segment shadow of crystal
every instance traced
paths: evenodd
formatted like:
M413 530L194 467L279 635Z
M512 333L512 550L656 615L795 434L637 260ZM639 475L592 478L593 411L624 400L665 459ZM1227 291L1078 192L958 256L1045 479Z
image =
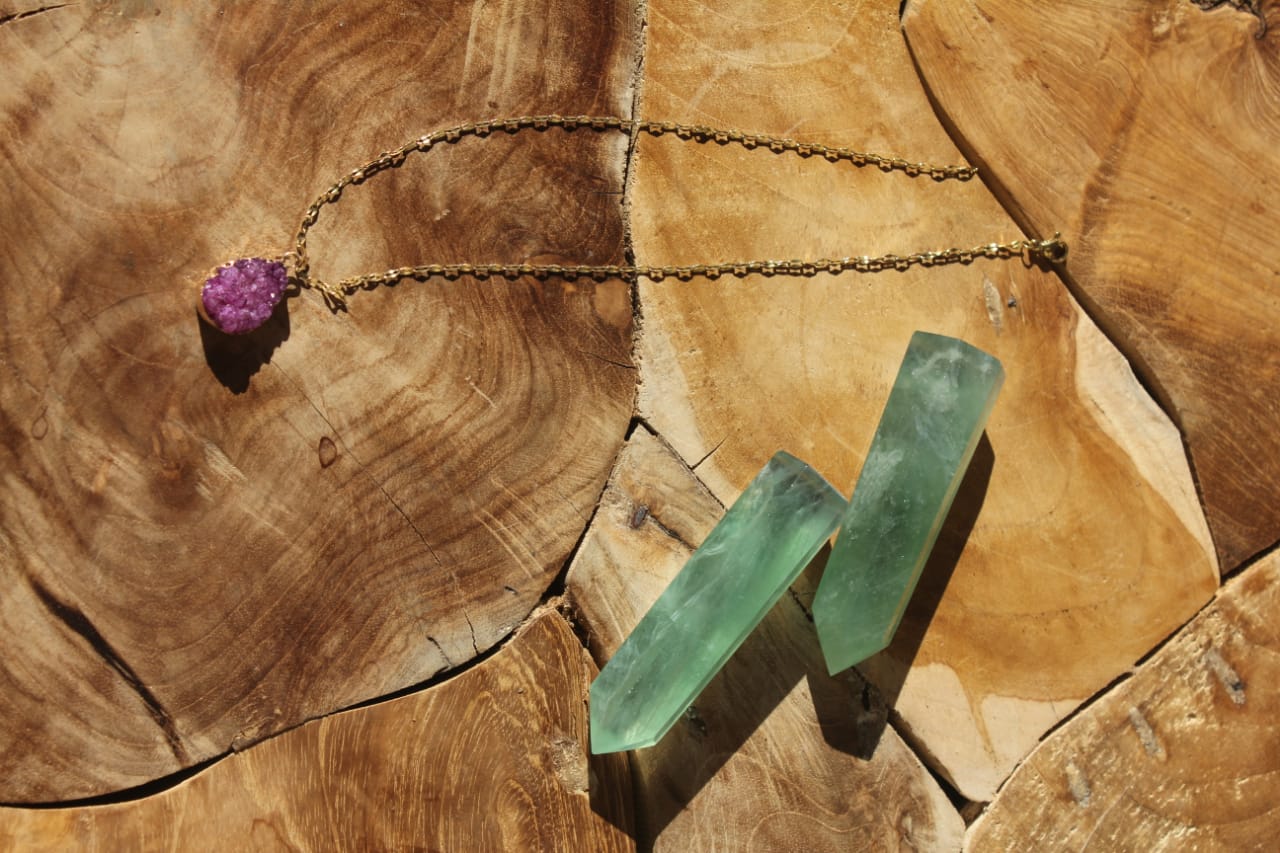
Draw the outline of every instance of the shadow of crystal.
M986 497L995 459L994 452L985 430L976 448L953 503L894 638L888 648L869 659L867 671L875 670L875 683L888 706L892 708L901 692L906 676L912 666L969 539Z
M290 336L290 321L287 306L288 294L276 307L270 318L258 329L243 335L229 335L219 330L207 321L198 311L194 311L199 329L206 362L217 380L234 394L244 393L248 388L252 377L270 360L275 351Z

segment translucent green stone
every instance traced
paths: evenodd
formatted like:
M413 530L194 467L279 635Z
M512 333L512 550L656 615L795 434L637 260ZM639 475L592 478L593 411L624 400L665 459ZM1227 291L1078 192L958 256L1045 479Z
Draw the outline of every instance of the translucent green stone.
M590 688L590 728L592 753L605 753L650 746L659 741L736 650L832 534L846 505L841 495L808 465L781 451L768 462L699 547L602 670Z
M814 600L813 616L829 671L833 674L858 663L888 646L897 628L982 433L1005 376L999 360L957 339L916 331L911 340L861 472Z

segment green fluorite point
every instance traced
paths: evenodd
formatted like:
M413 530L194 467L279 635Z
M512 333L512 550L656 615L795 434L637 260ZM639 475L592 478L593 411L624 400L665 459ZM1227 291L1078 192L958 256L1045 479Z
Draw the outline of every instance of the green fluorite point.
M599 754L655 745L674 724L834 532L846 504L841 495L808 465L781 451L764 466L601 671L590 690L591 752Z
M815 598L813 616L829 671L834 674L858 663L888 646L897 628L982 433L1005 376L999 360L959 340L917 331L911 340L861 472Z

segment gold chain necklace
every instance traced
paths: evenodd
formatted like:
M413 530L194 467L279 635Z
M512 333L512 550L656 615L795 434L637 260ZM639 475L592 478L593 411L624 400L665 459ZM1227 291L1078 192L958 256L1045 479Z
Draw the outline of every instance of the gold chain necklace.
M425 264L348 277L332 283L311 276L307 239L324 206L335 204L348 186L360 185L378 173L401 166L410 155L467 137L484 138L495 132L513 135L525 130L617 131L633 137L641 133L657 137L669 134L699 143L736 144L748 149L764 148L779 154L787 152L803 157L819 156L832 163L842 162L941 181L973 179L979 171L974 166L934 165L787 138L702 126L614 117L541 115L468 123L430 133L384 153L342 177L316 198L303 215L292 250L272 259L243 259L218 269L203 287L201 304L205 317L222 330L234 333L247 332L264 322L282 296L290 269L297 286L318 291L331 309L345 308L347 297L357 291L408 279L473 277L480 280L498 276L512 281L526 275L542 280L554 277L572 281L582 276L598 281L616 278L631 282L643 277L656 282L670 277L685 281L698 277L765 275L807 276L848 271L864 273L970 263L976 259L1021 259L1026 264L1063 262L1068 250L1058 233L1049 239L1031 239L908 254L791 260L762 259L681 266L629 265L574 265L511 263L479 263Z

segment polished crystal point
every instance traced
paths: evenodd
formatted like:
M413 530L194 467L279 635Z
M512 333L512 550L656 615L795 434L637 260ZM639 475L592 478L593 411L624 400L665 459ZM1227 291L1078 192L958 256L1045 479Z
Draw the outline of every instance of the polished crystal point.
M699 547L603 669L590 688L590 735L593 754L619 751L654 745L672 726L830 537L846 505L842 497L812 468L783 451L768 462Z
M959 340L917 331L911 340L879 424L815 596L813 616L829 671L833 674L858 663L888 646L897 628L988 419L1005 376L999 360Z

